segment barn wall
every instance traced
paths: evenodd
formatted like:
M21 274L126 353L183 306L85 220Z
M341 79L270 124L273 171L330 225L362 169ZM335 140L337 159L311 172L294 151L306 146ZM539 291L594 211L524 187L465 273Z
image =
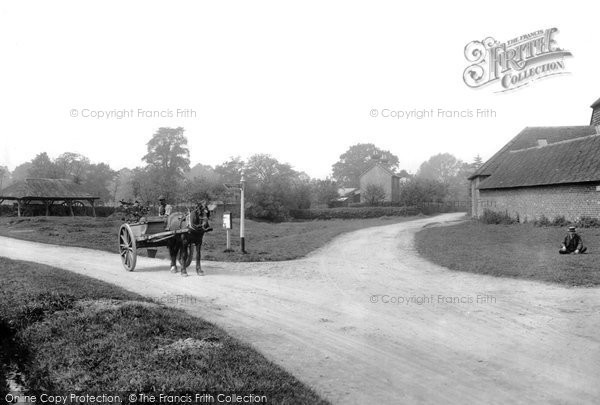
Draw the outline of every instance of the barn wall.
M596 191L596 184L591 185L576 185L554 186L533 187L506 189L479 190L479 198L477 212L478 216L482 216L484 208L503 213L506 212L513 217L519 216L521 221L526 220L530 221L544 215L551 220L558 216L563 216L568 220L573 221L580 217L585 216L600 218L600 191Z
M400 178L398 177L391 177L392 186L391 187L392 192L391 197L391 201L394 202L399 202L400 200Z
M386 193L386 197L385 201L392 201L392 176L382 168L378 166L374 166L373 168L362 175L360 179L361 202L365 202L364 198L366 187L370 184L374 184L381 185L384 189Z

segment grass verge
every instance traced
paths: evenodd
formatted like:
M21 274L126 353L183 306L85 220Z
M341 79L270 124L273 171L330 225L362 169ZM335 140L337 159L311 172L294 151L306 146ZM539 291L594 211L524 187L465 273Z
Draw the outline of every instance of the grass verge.
M557 227L536 227L530 224L500 225L481 224L475 220L451 226L425 228L416 234L416 248L421 255L435 263L453 270L496 276L533 280L572 286L600 286L600 256L598 251L600 244L600 229L596 228L579 229L579 232L589 253L582 255L559 255L558 251L566 233L566 229Z
M285 371L264 358L261 354L231 337L214 325L176 309L168 308L106 283L59 269L27 262L15 261L0 257L1 276L0 281L0 321L2 364L4 368L10 363L16 364L20 375L25 376L21 382L31 393L43 391L62 392L104 392L131 391L152 393L164 391L199 392L203 390L240 393L259 392L265 393L271 403L291 404L302 403L311 404L326 403L311 390ZM0 389L3 398L7 389L6 380L2 379Z
M240 254L239 249L239 221L234 221L234 228L232 232L232 247L235 251L231 253L223 253L226 246L226 233L218 221L212 221L214 231L205 235L202 253L204 260L227 261L270 261L289 260L302 257L324 245L340 234L372 226L386 225L414 219L416 217L382 217L370 219L348 219L320 220L276 223L260 222L248 220L246 224L246 248L249 254ZM107 218L71 217L1 217L0 222L0 235L37 242L97 249L117 253L117 233L122 221ZM162 258L168 257L167 248L160 248L157 257ZM140 251L145 255L145 249Z

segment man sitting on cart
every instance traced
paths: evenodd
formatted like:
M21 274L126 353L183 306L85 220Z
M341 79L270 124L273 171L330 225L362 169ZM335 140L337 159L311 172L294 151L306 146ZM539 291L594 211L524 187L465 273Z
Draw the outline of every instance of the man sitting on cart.
M165 197L161 195L159 198L159 216L166 217L167 217L171 214L172 210L172 206L166 203L166 201Z

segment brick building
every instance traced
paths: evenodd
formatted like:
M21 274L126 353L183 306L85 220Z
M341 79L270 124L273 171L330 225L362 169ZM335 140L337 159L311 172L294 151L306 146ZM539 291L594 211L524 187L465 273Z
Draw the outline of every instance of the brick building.
M571 221L583 216L600 217L600 98L591 107L593 111L590 126L542 127L528 127L524 129L486 162L470 177L472 202L471 207L472 217L480 217L486 209L508 214L523 221L538 218L543 215L550 219L561 216Z
M398 202L400 198L400 186L401 178L378 162L376 162L360 175L359 183L360 181L360 196L361 202L366 202L365 198L367 186L373 184L381 186L385 190L386 196L384 201L389 202Z

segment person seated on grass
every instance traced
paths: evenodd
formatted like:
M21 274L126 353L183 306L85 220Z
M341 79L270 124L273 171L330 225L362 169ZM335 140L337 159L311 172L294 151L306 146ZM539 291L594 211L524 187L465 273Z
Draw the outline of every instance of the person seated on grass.
M576 228L573 226L569 226L568 233L565 238L562 245L561 249L559 251L560 254L568 254L572 253L577 254L586 252L587 248L583 246L582 239L576 232Z

